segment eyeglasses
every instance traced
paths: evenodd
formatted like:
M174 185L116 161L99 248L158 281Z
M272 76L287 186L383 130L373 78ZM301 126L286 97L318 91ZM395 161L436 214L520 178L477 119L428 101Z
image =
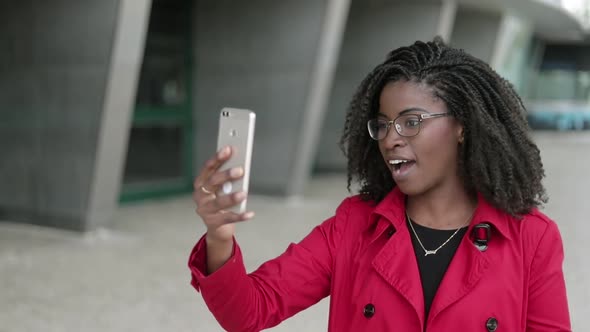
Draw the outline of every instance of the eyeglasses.
M382 140L388 135L389 129L393 124L396 131L400 136L407 137L411 137L416 136L420 132L421 124L425 119L435 118L440 117L449 116L452 114L447 112L448 113L404 114L399 116L393 120L389 121L381 118L373 119L368 121L367 125L370 136L375 140Z

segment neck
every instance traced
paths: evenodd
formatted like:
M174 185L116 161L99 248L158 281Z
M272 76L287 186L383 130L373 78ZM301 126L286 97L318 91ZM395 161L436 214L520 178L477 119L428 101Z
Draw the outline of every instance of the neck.
M407 197L406 208L408 214L412 220L416 223L426 227L445 230L454 229L466 226L469 222L477 205L477 198L468 194L461 184L457 184L453 186L443 186L420 194Z

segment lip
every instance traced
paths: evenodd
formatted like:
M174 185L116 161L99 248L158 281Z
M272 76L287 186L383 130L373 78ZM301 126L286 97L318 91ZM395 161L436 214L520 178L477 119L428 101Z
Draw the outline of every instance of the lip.
M398 183L408 179L415 167L415 161L414 164L413 164L407 168L402 170L396 170L392 164L391 171L392 175L395 182Z
M388 156L387 161L387 163L390 169L393 178L396 183L398 183L407 179L410 175L414 169L416 165L416 163L415 159L399 155L391 155L393 156ZM409 168L402 170L396 170L394 165L388 162L392 160L409 160L413 162L413 163Z
M389 164L389 160L407 160L416 161L413 158L400 155L388 155L386 159Z

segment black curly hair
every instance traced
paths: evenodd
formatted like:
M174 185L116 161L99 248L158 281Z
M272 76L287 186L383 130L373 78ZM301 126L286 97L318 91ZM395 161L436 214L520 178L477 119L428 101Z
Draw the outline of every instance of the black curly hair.
M387 83L401 80L424 84L432 90L434 95L446 103L449 110L464 128L464 142L460 145L459 158L459 173L468 192L478 192L495 207L515 216L528 213L532 208L541 205L547 201L546 193L542 181L545 175L538 146L530 139L525 107L511 84L496 73L489 65L459 49L448 46L438 37L433 41L425 42L417 41L413 45L399 48L390 52L383 63L374 68L361 83L351 102L346 117L344 131L340 141L340 147L348 160L348 191L353 181L360 183L360 193L363 200L381 201L396 185L381 155L377 141L370 138L367 129L367 121L377 116L381 91Z

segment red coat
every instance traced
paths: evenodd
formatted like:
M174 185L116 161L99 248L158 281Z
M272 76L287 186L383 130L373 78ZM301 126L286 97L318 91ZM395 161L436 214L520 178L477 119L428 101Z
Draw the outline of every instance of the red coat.
M425 317L422 287L414 251L404 217L404 195L395 188L378 206L360 200L357 196L344 200L334 216L318 226L298 244L291 244L281 256L267 262L252 274L246 274L239 245L235 244L233 257L212 275L205 276L206 247L204 238L198 242L189 259L193 286L200 291L209 308L221 325L228 331L257 331L274 326L327 296L331 296L329 324L329 331L402 331L407 332L434 331L493 331L494 325L497 331L571 331L565 285L562 269L563 257L562 241L556 224L536 209L520 221L494 208L480 196L476 213L446 272L433 301L429 316ZM487 250L481 251L474 245L472 233L473 226L484 222L491 224L492 230Z

